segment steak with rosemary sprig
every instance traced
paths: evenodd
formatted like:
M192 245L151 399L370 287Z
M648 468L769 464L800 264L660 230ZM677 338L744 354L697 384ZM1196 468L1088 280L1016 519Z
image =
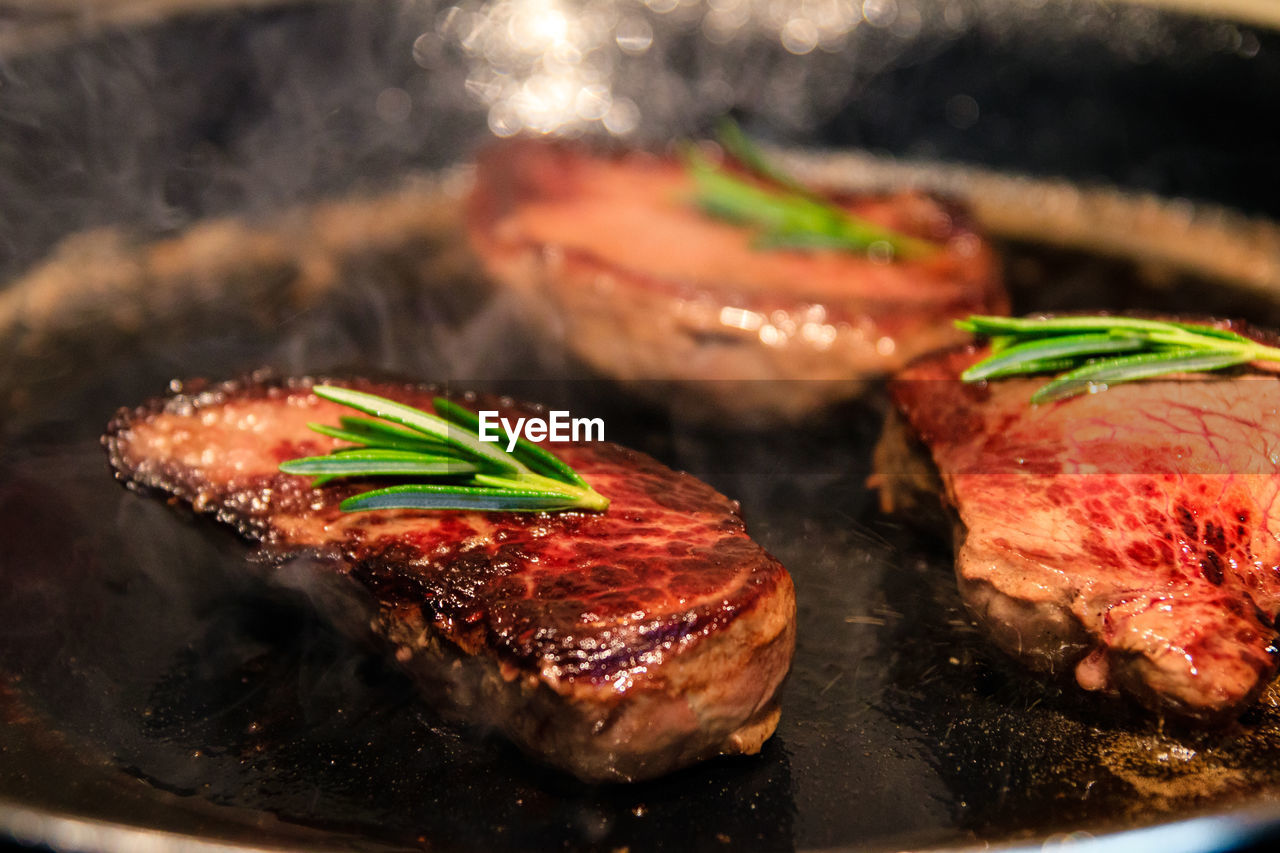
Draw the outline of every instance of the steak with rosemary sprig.
M915 192L831 199L840 209L934 249L915 257L888 257L879 245L863 253L832 248L764 248L759 231L711 216L695 203L695 180L680 160L635 152L602 155L578 145L523 139L497 144L479 156L468 215L470 241L490 276L523 298L531 316L559 336L573 353L601 373L662 396L685 416L703 414L792 419L832 401L860 394L872 379L887 376L918 354L967 339L952 322L971 313L1003 313L1009 308L994 254L956 207Z
M279 472L284 460L328 452L340 443L307 428L308 422L337 423L344 409L311 393L312 380L249 381L186 389L117 414L103 439L117 477L132 488L174 497L229 524L257 544L256 557L268 567L299 559L324 583L336 582L369 608L360 615L436 705L466 720L499 729L527 753L589 781L646 779L715 755L756 752L777 726L779 692L794 648L795 604L792 582L782 566L747 536L736 503L689 475L675 472L642 454L607 442L545 445L613 502L606 512L473 512L393 510L344 514L341 500L377 484L336 480L315 488L307 478ZM422 386L356 381L336 383L428 410L437 391ZM462 397L459 403L514 412L511 401Z
M888 508L917 507L922 493L941 495L955 527L957 581L965 604L996 644L1038 670L1072 672L1081 688L1127 694L1158 713L1204 722L1227 720L1240 713L1268 683L1277 668L1276 622L1280 602L1280 378L1248 367L1227 374L1174 376L1122 385L1036 406L1029 400L1046 378L1013 378L974 384L960 382L961 372L990 353L988 348L970 346L925 357L897 376L889 387L897 410L877 450L876 469Z

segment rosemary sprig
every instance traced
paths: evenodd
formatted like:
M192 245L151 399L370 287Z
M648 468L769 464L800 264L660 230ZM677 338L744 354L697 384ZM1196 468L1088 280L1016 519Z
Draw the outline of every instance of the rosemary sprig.
M920 258L937 251L937 245L911 237L855 216L805 187L768 160L734 121L725 118L719 126L717 138L724 151L749 177L737 174L712 162L693 145L685 151L686 164L695 184L694 203L708 215L755 229L758 233L754 245L760 249L831 249L866 254L882 249L892 257L906 259Z
M312 390L317 396L352 408L373 418L343 416L338 427L314 423L308 425L314 431L352 444L325 455L287 460L278 467L285 473L313 476L315 486L340 477L386 477L426 479L431 482L403 483L358 494L341 502L340 509L348 512L391 509L518 511L547 511L572 509L604 511L611 503L563 461L524 439L518 439L512 452L503 451L509 436L494 445L478 440L479 419L468 410L444 398L433 399L433 414L372 394L334 386L317 385Z
M1280 362L1280 348L1267 346L1237 333L1206 325L1109 316L1046 318L1012 318L975 315L955 323L960 329L992 339L992 355L968 368L960 377L970 382L1020 375L1059 373L1057 377L1036 391L1030 402L1036 404L1104 390L1113 385L1177 373L1214 371L1255 362Z

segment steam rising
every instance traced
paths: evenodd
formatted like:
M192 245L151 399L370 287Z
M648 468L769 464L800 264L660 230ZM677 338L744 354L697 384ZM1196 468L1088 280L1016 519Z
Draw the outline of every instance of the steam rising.
M1258 36L1228 22L1192 22L1142 6L1087 0L474 0L387 0L383 2L291 4L284 10L165 17L120 19L75 12L75 4L60 4L56 14L12 13L0 34L0 276L5 281L44 256L66 235L111 223L151 236L179 231L213 215L272 212L321 197L392 184L409 171L455 163L491 134L598 134L645 142L704 132L713 117L733 108L790 141L807 141L836 115L875 118L918 115L921 105L900 92L866 98L871 83L896 69L921 66L966 35L980 34L986 44L1043 43L1068 55L1082 42L1101 45L1122 63L1259 53ZM945 107L950 128L981 131L993 106L959 80Z

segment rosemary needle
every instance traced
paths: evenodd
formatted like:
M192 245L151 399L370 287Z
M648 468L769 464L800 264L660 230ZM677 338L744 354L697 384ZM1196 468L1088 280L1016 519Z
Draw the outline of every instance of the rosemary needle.
M955 323L960 329L992 339L992 355L968 368L960 377L967 382L1046 373L1059 374L1033 394L1030 402L1037 404L1103 390L1113 385L1179 373L1214 371L1260 361L1280 362L1280 348L1265 345L1232 331L1207 325L1110 316L1085 316L1050 318L1012 318L975 315Z
M756 249L831 249L870 255L880 250L895 258L910 259L924 257L938 250L935 244L903 234L854 215L807 188L770 162L735 122L726 118L719 125L717 138L724 151L747 174L743 176L713 163L694 146L686 147L685 163L695 183L694 203L710 216L757 230Z
M477 416L443 397L433 400L433 414L379 396L342 387L319 385L311 389L317 396L352 408L373 418L343 416L339 426L309 424L312 431L351 443L328 454L284 461L279 468L286 473L315 476L314 486L342 477L391 477L416 480L365 492L342 501L341 509L350 512L386 509L519 511L585 510L604 511L610 502L592 488L580 475L556 456L520 438L511 452L479 440Z

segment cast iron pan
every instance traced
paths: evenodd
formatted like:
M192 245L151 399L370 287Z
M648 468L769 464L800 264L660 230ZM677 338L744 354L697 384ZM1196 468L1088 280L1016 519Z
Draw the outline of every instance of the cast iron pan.
M519 310L477 276L457 229L457 193L466 176L444 171L483 136L484 114L435 90L459 82L446 67L414 65L412 46L440 12L430 4L334 4L168 20L9 56L0 71L0 161L7 289L1 294L0 603L0 833L67 849L442 849L879 849L1027 845L1095 835L1097 850L1153 843L1167 850L1210 850L1266 841L1280 825L1280 697L1270 692L1234 726L1204 733L1160 724L1125 704L1031 677L988 647L971 626L954 590L947 539L880 514L865 481L884 403L876 394L791 427L755 431L693 424L591 374L523 324ZM799 595L799 644L778 733L757 757L716 760L640 786L588 786L530 762L494 736L442 723L391 664L328 626L322 592L301 571L253 569L234 535L116 485L96 439L115 408L163 392L171 377L225 377L258 369L389 373L502 391L605 418L608 436L699 475L742 502L752 533L793 572ZM1274 217L1276 197L1260 187L1265 147L1240 111L1260 103L1262 77L1276 83L1280 38L1246 29L1245 51L1212 48L1213 22L1156 15L1160 27L1192 36L1189 66L1159 51L1138 61L1082 30L1070 46L1033 20L1021 33L964 30L868 77L840 103L797 125L766 104L746 116L784 140L882 148L878 155L929 155L1122 187L1096 191L1126 210L1143 204L1197 236L1240 219L1218 215L1214 204ZM1266 274L1215 276L1148 253L1064 247L1046 239L1000 239L1017 309L1186 307L1280 328L1280 300ZM932 111L956 80L971 80L985 113L1007 116L1001 142L963 133ZM388 131L371 103L391 85L432 106ZM1053 107L1086 96L1097 119L1082 131ZM654 17L657 36L694 43L701 37ZM908 96L921 109L891 115L867 106ZM133 95L108 97L97 85L113 73ZM1189 196L1195 203L1145 199L1144 192ZM808 155L813 169L840 159Z

